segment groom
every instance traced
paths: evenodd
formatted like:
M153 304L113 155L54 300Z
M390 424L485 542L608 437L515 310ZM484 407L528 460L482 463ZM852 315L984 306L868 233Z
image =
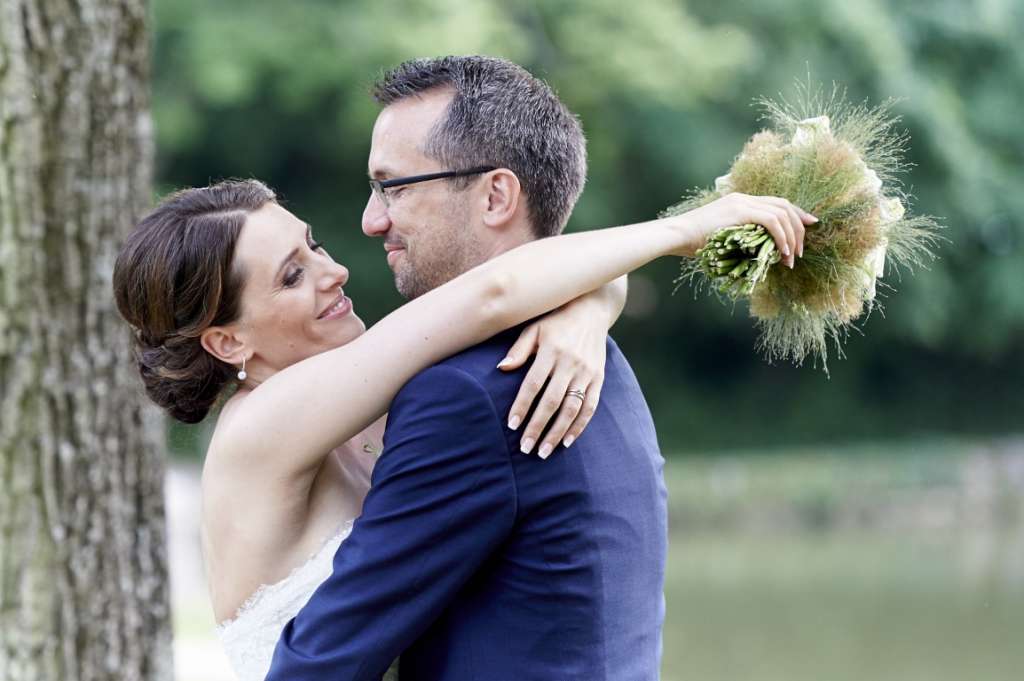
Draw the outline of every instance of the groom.
M495 369L517 336L516 328L420 372L397 395L389 412L385 442L362 513L336 555L333 572L282 634L267 681L378 680L399 654L402 681L657 680L664 606L662 593L667 540L666 493L653 423L633 372L613 341L608 339L604 388L592 422L570 449L557 448L548 460L519 453L519 434L504 423L527 369L506 373ZM383 107L374 128L368 168L375 186L363 215L363 232L381 237L400 293L416 297L503 251L562 231L585 180L585 142L578 122L545 84L508 61L484 57L448 57L406 62L384 75L373 93ZM486 200L469 202L465 188L488 181ZM421 180L434 172L447 177Z

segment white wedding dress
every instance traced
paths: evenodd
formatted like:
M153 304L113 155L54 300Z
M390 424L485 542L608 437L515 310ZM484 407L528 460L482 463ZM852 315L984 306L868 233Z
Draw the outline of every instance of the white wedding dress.
M217 632L233 668L240 681L263 681L268 673L276 645L285 626L310 598L315 590L332 572L333 558L341 543L351 532L353 521L349 521L302 565L294 569L288 577L274 584L261 586L238 611L235 617L218 625ZM386 673L381 681L398 681L397 660Z

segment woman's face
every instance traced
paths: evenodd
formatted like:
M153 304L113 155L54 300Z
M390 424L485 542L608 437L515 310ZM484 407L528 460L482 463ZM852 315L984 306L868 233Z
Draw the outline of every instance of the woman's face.
M248 216L240 233L235 252L235 266L241 266L245 282L241 296L241 315L237 327L251 354L245 369L257 380L264 380L277 371L316 354L344 345L365 332L365 325L354 312L351 300L344 295L342 288L349 278L348 270L333 260L323 248L317 247L308 225L277 204L269 203Z

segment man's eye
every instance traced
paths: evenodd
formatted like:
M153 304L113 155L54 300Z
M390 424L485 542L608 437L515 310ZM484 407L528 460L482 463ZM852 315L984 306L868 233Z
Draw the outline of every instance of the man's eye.
M323 248L323 243L316 241L312 241L308 243L309 248L313 251L319 250Z
M303 268L297 268L286 275L283 281L284 287L293 287L301 280L303 273Z

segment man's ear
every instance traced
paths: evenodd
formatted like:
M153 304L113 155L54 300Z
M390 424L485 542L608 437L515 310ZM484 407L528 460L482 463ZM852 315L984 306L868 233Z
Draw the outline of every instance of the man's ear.
M246 343L236 335L235 330L230 327L218 326L213 326L204 330L200 336L200 341L203 348L213 356L229 364L240 364L243 358L250 354Z
M521 187L517 176L511 170L500 168L487 175L487 193L483 221L487 227L496 228L501 228L511 224L521 201Z

